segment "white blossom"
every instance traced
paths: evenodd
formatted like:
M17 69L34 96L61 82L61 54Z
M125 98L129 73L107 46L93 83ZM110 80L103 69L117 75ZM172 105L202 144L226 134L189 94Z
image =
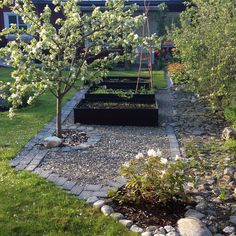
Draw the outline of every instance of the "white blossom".
M161 157L159 156L162 156L162 151L159 149L158 148L156 152L157 156Z
M144 157L143 153L138 153L135 158L138 160Z
M153 149L149 149L147 153L148 155L148 156L152 157L156 157L157 156L157 152L154 150Z
M160 160L162 164L167 164L168 160L165 158L161 158Z
M175 161L181 160L181 157L178 155L175 156Z
M127 161L123 164L124 167L129 168L130 167L130 163L131 162Z

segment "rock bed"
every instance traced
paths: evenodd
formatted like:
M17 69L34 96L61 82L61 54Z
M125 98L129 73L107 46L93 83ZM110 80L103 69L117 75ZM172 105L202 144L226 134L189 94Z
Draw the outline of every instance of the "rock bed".
M166 157L170 157L168 139L163 128L157 127L143 127L109 126L91 126L71 125L71 123L67 121L65 125L70 128L86 131L87 127L89 129L97 143L93 145L84 143L84 148L77 150L67 150L65 153L60 150L49 152L41 164L41 168L47 170L51 170L55 173L82 184L104 184L108 181L119 175L119 167L124 164L124 162L133 158L139 152L147 152L148 149L156 149L158 148L163 151L163 155Z
M226 125L225 121L216 116L211 110L210 106L205 102L199 99L191 93L186 93L177 89L172 91L173 104L174 108L173 126L178 137L183 155L188 157L189 154L195 155L195 159L205 167L196 170L195 174L199 179L201 184L192 190L193 195L199 204L196 207L195 218L199 218L202 222L206 224L213 234L220 233L219 235L235 235L235 229L236 221L233 220L236 218L236 202L233 196L236 185L236 175L235 160L232 160L233 156L232 154L225 152L220 148L223 144L221 137L220 139L223 130ZM188 148L191 152L187 151Z

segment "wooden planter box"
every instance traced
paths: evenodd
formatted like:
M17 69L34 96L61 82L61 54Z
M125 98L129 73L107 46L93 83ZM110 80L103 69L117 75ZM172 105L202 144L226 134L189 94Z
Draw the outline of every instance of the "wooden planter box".
M135 98L130 99L126 99L110 94L97 94L91 95L87 94L85 99L75 106L74 111L74 119L75 123L89 124L108 125L119 125L142 126L158 126L158 107L154 95L139 95ZM115 108L107 107L106 106L107 103L111 104L115 104ZM93 106L93 104L102 104L98 106L100 107ZM124 109L122 104L126 104ZM92 104L92 107L89 106Z

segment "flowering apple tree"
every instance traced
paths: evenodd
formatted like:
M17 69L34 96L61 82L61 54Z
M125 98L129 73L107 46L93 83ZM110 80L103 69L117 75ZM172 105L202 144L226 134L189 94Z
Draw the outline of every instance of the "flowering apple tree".
M85 80L96 81L105 74L107 65L126 59L133 60L138 47L142 43L145 45L149 44L153 39L141 38L135 33L136 29L142 26L145 17L142 15L134 16L134 11L137 9L135 5L130 6L126 6L123 0L107 0L103 10L98 7L94 7L90 15L82 13L78 1L72 0L64 1L54 0L50 6L46 5L41 14L37 13L35 6L30 0L15 0L13 5L12 1L5 0L1 3L0 7L9 6L14 13L18 14L28 27L19 28L15 25L11 25L11 27L2 31L0 36L6 36L10 34L15 36L15 40L9 41L5 48L0 49L0 57L8 58L7 61L14 69L12 76L14 80L10 87L11 95L9 98L13 106L10 110L10 114L14 112L15 108L22 103L22 97L27 93L32 95L27 99L29 104L37 97L48 90L56 97L57 103L57 117L56 132L57 136L61 137L61 110L63 97L74 87L81 81ZM134 49L130 53L130 48ZM4 87L3 82L0 86ZM27 42L25 38L29 39Z

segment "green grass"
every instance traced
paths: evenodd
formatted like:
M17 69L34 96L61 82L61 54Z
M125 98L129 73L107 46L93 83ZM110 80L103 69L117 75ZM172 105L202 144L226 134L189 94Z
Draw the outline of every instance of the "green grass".
M164 71L153 71L153 80L154 88L157 89L162 89L167 87L167 83L164 77ZM108 74L111 76L138 76L138 71L113 71ZM149 74L149 72L147 71L143 71L141 74L141 76L148 76Z
M129 235L134 235L129 232L121 225L113 220L109 219L73 196L29 172L23 171L16 171L9 167L8 160L14 158L17 153L54 115L55 101L54 97L48 93L40 97L37 102L30 107L23 108L17 113L16 117L10 120L7 112L0 113L0 236L25 235L66 236L72 235L89 236L96 235L113 236L120 235L124 236ZM0 80L8 81L11 80L10 75L11 69L0 69ZM73 95L74 90L66 97L65 102Z

